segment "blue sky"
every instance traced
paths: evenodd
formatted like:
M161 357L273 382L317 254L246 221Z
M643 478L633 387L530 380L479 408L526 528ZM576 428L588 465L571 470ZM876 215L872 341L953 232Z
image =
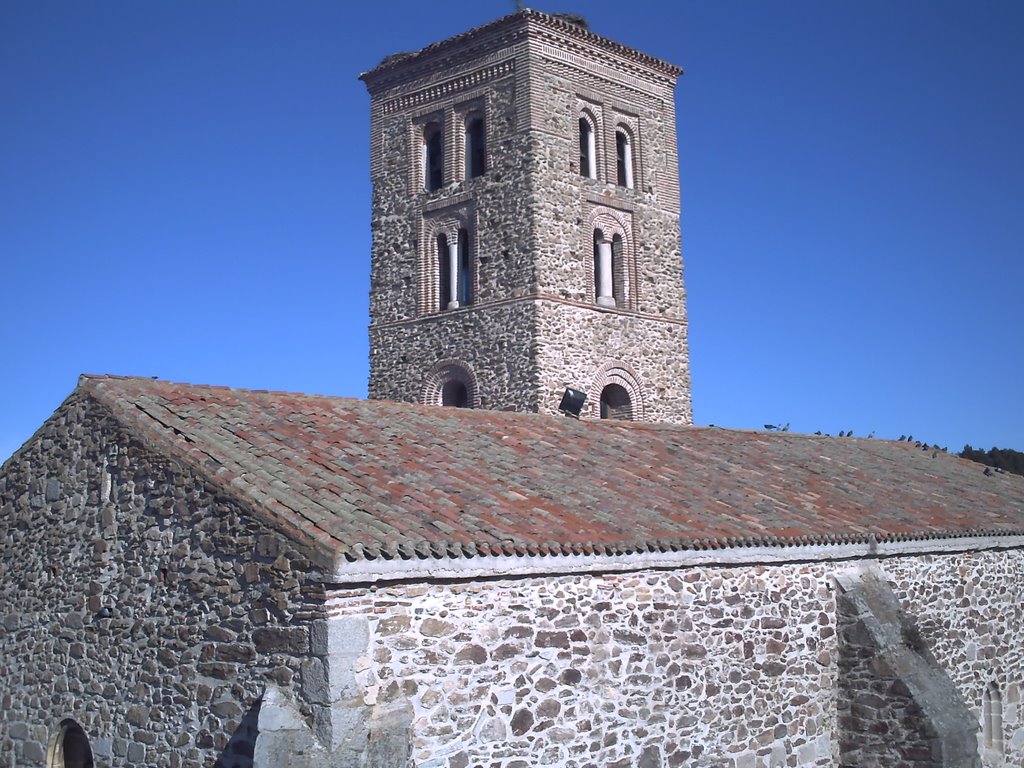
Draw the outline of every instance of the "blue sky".
M904 433L957 450L966 444L1024 449L1024 413L1018 397L1024 372L1020 302L1024 278L1024 2L905 0L739 2L560 0L534 7L585 14L593 30L685 67L677 93L683 211L682 220L696 423L742 428L789 422L792 430L897 437ZM415 49L512 11L514 3L495 0L352 2L187 0L64 2L0 0L0 417L0 459L15 451L69 394L81 372L153 376L173 380L362 397L366 393L369 256L368 98L357 76L391 52Z

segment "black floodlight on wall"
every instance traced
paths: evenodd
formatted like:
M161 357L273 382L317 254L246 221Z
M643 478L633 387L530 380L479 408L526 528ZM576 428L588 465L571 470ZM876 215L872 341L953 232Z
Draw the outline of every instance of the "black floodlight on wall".
M583 392L567 386L563 395L558 409L567 416L571 416L578 419L588 395Z

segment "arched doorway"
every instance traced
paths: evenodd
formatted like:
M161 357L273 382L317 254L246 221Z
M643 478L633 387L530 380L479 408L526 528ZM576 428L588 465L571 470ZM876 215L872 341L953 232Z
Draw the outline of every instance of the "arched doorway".
M67 719L61 722L60 729L51 743L47 763L48 768L93 768L94 764L92 753L88 738L81 726L73 720Z

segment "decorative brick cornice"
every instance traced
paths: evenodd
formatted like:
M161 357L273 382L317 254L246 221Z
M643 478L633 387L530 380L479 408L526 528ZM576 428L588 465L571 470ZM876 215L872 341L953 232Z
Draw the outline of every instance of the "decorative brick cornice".
M630 64L640 71L672 81L684 71L679 67L594 33L561 17L530 9L525 9L416 51L389 56L374 68L359 76L372 93L379 93L388 88L446 66L450 66L463 59L465 51L490 46L510 46L532 35L563 46L568 43L575 48L585 49L589 57L603 54L602 58L617 62L619 70L625 64Z
M484 85L489 81L510 75L515 71L515 60L507 57L507 52L501 52L504 60L490 66L475 70L441 82L437 82L426 85L410 93L406 93L383 101L381 106L382 114L387 115L427 106L436 110L438 101L454 96Z

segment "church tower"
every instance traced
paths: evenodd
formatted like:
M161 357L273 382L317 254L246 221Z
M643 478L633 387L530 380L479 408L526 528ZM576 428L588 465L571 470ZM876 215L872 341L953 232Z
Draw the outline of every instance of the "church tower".
M682 279L674 88L681 69L590 32L580 18L524 10L416 52L395 54L361 76L371 95L372 254L369 397L460 406L556 413L563 390L570 386L589 395L582 416L688 423L692 420L684 289Z

